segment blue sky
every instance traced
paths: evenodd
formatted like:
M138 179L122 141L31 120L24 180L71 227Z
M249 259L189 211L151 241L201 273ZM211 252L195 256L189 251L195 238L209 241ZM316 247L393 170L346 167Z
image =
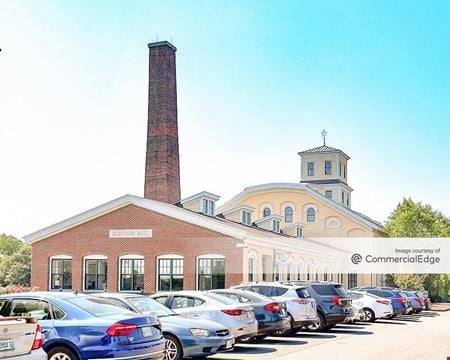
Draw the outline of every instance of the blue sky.
M145 159L148 41L171 40L177 48L177 71L182 193L183 197L205 190L221 195L224 201L248 186L269 182L299 182L298 152L321 144L320 130L328 130L327 144L341 149L351 156L349 167L349 185L353 187L353 208L383 222L404 195L427 203L449 215L450 151L450 4L446 1L189 1L0 1L0 231L20 236L127 193L142 195Z

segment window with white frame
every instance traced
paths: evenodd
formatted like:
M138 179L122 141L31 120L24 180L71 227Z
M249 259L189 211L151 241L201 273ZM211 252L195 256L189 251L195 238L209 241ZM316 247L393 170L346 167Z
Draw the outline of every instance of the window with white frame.
M263 210L263 217L266 217L271 215L271 209L269 207L265 207Z
M345 194L344 192L341 192L341 200L342 204L344 204L344 200Z
M134 257L124 257L120 258L119 268L120 284L120 291L142 291L144 288L144 258L141 256Z
M221 289L225 288L225 257L201 257L197 259L197 272L198 280L197 278L198 289L200 291L216 289Z
M107 259L105 256L97 255L92 255L84 257L84 289L87 291L103 291L107 289Z
M285 209L285 220L284 218L285 223L292 223L293 219L293 208L291 206L287 206Z
M297 226L295 230L296 230L296 237L298 238L302 238L303 236L303 228L301 226Z
M307 209L307 222L315 222L316 216L316 214L315 209L310 207L310 208Z
M272 231L279 233L280 231L280 221L275 219L273 219L272 222Z
M307 172L308 176L314 176L314 162L308 162L307 165Z
M183 290L184 274L184 259L180 256L163 256L157 258L158 272L158 291L178 291Z
M72 289L72 257L63 255L61 256L52 256L50 265L51 269L50 290L68 290Z
M326 198L330 199L331 201L332 199L332 190L326 190L325 193Z
M209 199L205 199L205 197L202 202L202 212L207 215L213 216L214 215L215 207L215 202Z
M251 219L251 213L250 211L242 210L241 213L241 222L242 224L250 226L252 222Z
M331 175L331 161L327 160L326 159L324 166L324 171L325 175Z

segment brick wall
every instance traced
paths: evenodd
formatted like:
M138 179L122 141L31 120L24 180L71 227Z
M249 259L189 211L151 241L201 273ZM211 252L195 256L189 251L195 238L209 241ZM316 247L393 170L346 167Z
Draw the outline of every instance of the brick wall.
M133 205L129 205L45 239L32 244L32 285L37 286L42 290L49 290L49 267L50 257L56 255L65 255L72 256L72 289L77 290L83 290L83 257L92 254L100 254L108 257L108 291L118 291L119 256L129 254L137 254L145 256L144 291L149 292L156 291L156 260L159 255L174 253L184 256L184 290L190 290L195 289L196 279L196 256L212 253L226 256L226 287L238 284L243 281L242 273L243 267L243 249L236 247L234 239L210 230L156 213ZM152 238L128 239L109 239L109 229L141 229L150 227L153 232Z

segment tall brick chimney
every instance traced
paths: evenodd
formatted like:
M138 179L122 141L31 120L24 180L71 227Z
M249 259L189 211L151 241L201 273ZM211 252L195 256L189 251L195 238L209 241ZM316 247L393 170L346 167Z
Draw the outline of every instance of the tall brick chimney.
M147 145L145 179L144 197L168 203L177 203L180 199L180 181L177 113L176 68L175 56L176 48L167 41L162 41L148 44L149 50L149 88Z

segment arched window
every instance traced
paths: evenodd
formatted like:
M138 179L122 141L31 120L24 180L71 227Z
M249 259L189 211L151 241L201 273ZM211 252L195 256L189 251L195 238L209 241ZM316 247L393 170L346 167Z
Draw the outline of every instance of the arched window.
M158 288L158 291L174 291L183 290L184 274L184 260L183 256L176 254L166 254L158 256L157 260L158 280L157 284Z
M291 223L293 220L293 211L292 207L289 206L285 208L285 222L287 223Z
M271 209L269 207L265 207L263 210L263 217L266 217L271 215Z
M103 255L97 254L92 254L84 257L84 291L105 291L107 288L107 257Z
M307 211L307 222L315 222L315 210L312 208L308 208Z
M142 291L144 288L144 256L136 254L129 255L119 256L119 291Z
M72 257L67 255L55 255L50 258L50 290L72 290Z

